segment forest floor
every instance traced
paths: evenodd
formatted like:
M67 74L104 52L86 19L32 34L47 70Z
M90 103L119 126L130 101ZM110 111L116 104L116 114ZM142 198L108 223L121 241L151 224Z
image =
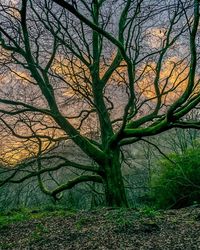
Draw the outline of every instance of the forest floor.
M98 249L105 250L109 249L116 250L134 250L149 249L156 250L160 249L165 250L192 250L200 249L200 207L195 206L177 210L171 210L159 212L149 208L138 210L131 209L127 210L117 209L100 209L92 211L85 211L73 212L61 210L55 211L42 212L38 210L33 210L26 212L8 212L0 215L0 250L7 249L26 250L31 249L52 250L89 250Z

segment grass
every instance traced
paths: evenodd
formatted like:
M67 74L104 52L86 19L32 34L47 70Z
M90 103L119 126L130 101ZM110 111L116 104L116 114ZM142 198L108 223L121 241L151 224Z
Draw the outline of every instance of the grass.
M160 212L153 207L151 206L144 206L138 209L133 208L131 209L123 209L125 208L120 209L116 209L112 211L110 211L106 214L106 218L111 221L115 222L117 224L129 224L133 222L133 221L137 219L146 217L150 218L154 218L159 216L160 214ZM127 218L127 214L129 215Z
M139 211L143 217L148 217L152 218L156 217L160 215L160 212L153 207L149 206L145 206L143 207L142 207Z
M81 248L90 249L104 248L115 249L139 249L148 245L153 249L165 249L166 244L169 249L180 248L177 238L181 235L181 241L187 240L185 249L195 248L195 242L198 242L200 223L199 208L194 208L184 209L179 211L159 212L150 207L146 207L135 209L119 209L105 208L89 211L80 211L76 213L73 211L69 211L61 208L56 210L49 207L48 208L27 210L23 209L19 211L6 211L0 215L1 221L6 225L13 222L22 221L19 223L13 224L4 230L0 230L0 249L54 249L83 249ZM32 218L43 218L41 219L29 220ZM21 220L28 220L26 223Z
M47 217L51 216L55 216L62 217L71 216L75 214L77 212L74 210L68 210L64 207L59 207L55 206L53 207L47 206L49 207L45 207L33 209L22 208L14 210L0 211L0 229L2 229L7 227L11 224L29 220L34 219L38 219Z
M76 222L75 225L77 230L80 230L89 223L92 221L88 218L84 217L80 217Z
M30 217L28 213L26 212L17 212L7 211L9 212L5 212L2 214L1 212L0 217L0 229L4 228L10 225L10 224L22 221L28 220Z
M66 217L75 215L78 212L75 210L69 210L68 208L60 206L46 206L39 208L31 208L33 209L22 208L13 210L9 210L0 212L0 229L7 228L11 224L34 219L39 219L49 217ZM114 222L117 226L121 227L125 226L130 225L135 222L133 221L142 217L146 217L153 218L159 216L159 212L154 209L154 208L146 206L138 210L134 209L115 209L106 213L105 216L110 222ZM80 229L89 223L88 219L83 216L76 221L76 225L77 229ZM34 234L32 238L38 238L39 240L41 234L44 233L45 229L39 226ZM129 213L127 218L127 210Z
M37 242L41 241L44 237L45 234L49 233L49 231L47 227L46 227L41 223L37 225L35 230L32 232L31 237L31 242L34 243L32 242Z

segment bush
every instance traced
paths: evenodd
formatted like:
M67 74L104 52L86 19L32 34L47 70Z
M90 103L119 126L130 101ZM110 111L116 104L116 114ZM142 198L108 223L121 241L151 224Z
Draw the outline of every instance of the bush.
M156 204L159 208L180 208L195 204L196 203L200 203L200 146L195 149L190 149L185 151L184 154L172 154L168 156L171 160L163 159L158 163L158 169L157 173L152 176L152 183L153 196L155 200Z

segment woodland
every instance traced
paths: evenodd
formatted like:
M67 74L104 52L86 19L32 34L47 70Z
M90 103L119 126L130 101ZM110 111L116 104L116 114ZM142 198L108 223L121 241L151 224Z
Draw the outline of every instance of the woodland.
M199 0L0 0L0 188L0 249L46 249L198 249L200 242L198 238L200 193L200 84L200 22ZM22 239L16 239L19 226L24 233ZM65 227L69 228L67 238L63 238ZM52 229L54 224L57 235L56 239ZM109 236L114 242L109 245ZM186 231L192 225L193 231ZM92 223L96 220L100 227ZM99 234L100 242L95 241ZM181 240L177 243L178 233Z

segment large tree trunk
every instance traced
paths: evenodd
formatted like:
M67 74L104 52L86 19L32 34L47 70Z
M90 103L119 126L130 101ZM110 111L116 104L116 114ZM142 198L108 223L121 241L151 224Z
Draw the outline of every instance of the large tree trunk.
M120 160L119 155L119 151L117 150L113 151L109 154L110 156L106 163L105 167L104 165L105 173L104 181L105 193L106 205L112 207L128 207L128 205L122 174Z

